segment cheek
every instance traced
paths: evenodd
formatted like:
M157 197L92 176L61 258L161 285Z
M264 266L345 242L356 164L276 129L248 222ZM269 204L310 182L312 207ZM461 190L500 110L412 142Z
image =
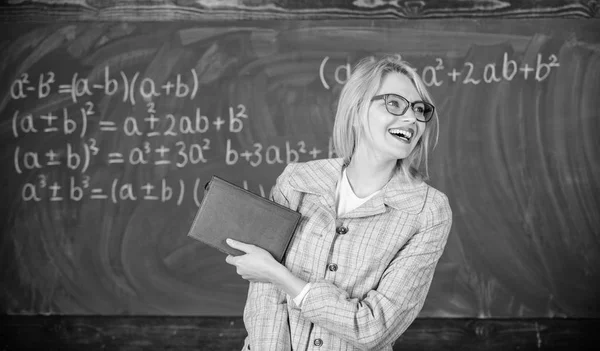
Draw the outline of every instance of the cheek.
M426 124L422 122L418 122L417 124L418 128L418 137L416 140L416 142L420 141L423 136L424 132L426 128Z

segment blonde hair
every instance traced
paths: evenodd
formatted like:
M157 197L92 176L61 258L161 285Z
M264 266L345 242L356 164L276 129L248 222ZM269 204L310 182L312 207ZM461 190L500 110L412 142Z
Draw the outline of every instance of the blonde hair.
M336 154L343 159L347 165L350 161L363 131L362 127L367 125L367 117L372 98L378 91L385 76L389 73L395 72L403 74L411 80L422 100L434 104L432 99L425 85L420 77L412 67L398 55L387 55L380 58L370 57L364 58L357 63L340 94L333 130L333 141ZM426 123L426 127L420 139L410 154L406 158L397 160L397 170L403 173L408 180L424 180L429 178L427 164L429 151L437 145L439 130L439 122L437 110L431 120Z

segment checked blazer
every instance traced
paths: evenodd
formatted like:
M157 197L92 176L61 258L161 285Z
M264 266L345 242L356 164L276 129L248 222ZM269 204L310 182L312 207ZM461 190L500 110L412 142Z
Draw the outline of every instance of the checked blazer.
M300 310L289 295L270 283L250 283L244 314L244 323L248 334L243 350L267 351L306 350L348 351L353 350L391 350L394 342L416 318L422 307L430 286L436 265L444 249L452 222L452 214L447 198L444 194L423 182L412 184L399 175L394 175L382 190L362 205L341 217L336 216L335 199L336 185L342 174L343 160L339 158L289 164L278 178L270 196L278 203L300 212L302 217L284 259L285 266L298 277L312 284Z

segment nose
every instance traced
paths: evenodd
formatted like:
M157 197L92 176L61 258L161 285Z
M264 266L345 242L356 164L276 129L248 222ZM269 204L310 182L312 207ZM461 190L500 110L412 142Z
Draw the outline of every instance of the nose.
M402 122L411 124L416 123L417 119L416 120L415 112L411 109L409 108L404 115L400 116Z

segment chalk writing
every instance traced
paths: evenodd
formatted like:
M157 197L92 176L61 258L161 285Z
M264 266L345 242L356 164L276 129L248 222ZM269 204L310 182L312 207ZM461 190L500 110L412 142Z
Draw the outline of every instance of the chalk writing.
M300 155L307 154L313 159L317 159L323 151L315 147L308 149L306 143L301 140L294 145L287 140L283 148L276 145L270 145L266 147L259 143L254 143L252 150L245 150L241 152L232 148L231 140L227 138L226 146L225 163L228 165L235 165L239 161L244 160L254 167L260 166L263 162L270 165L277 164L287 164L293 162L298 162L300 159Z
M184 79L182 74L177 74L175 80L159 85L150 77L141 77L139 72L134 73L131 77L122 71L117 72L120 80L111 76L108 65L104 70L103 82L95 82L88 78L80 77L78 72L74 73L69 84L57 84L57 78L54 72L50 71L43 73L34 81L28 73L24 73L11 84L10 95L12 99L17 100L33 97L40 99L46 98L55 90L60 94L67 94L75 104L83 98L91 96L96 92L100 92L108 96L113 96L122 90L122 101L135 105L136 97L140 97L145 101L150 101L153 97L164 96L171 96L193 100L196 96L199 84L196 70L192 68L190 72L191 78L191 85Z
M36 181L28 182L22 187L21 200L38 202L46 200L53 202L66 201L66 200L78 202L86 200L106 200L116 204L122 202L143 200L165 203L169 202L181 206L186 197L190 197L198 207L201 200L200 196L204 190L204 185L199 177L195 179L191 185L183 180L168 181L164 178L154 182L145 182L139 186L131 182L123 182L116 178L111 181L104 187L91 187L91 176L85 176L81 179L71 176L65 186L58 181L49 179L47 175L41 174ZM256 189L251 189L265 198L269 193L262 184L256 184ZM243 180L241 186L249 191L249 184L247 180ZM187 193L186 189L193 189Z
M435 64L425 66L419 70L423 82L428 86L440 86L446 83L452 83L477 85L481 83L490 84L506 81L510 82L518 76L525 80L531 79L540 82L548 78L554 68L561 67L558 58L554 53L545 57L541 54L537 54L535 63L519 62L514 58L510 58L508 53L504 53L502 62L491 62L477 65L466 60L460 67L447 67L442 58L435 58ZM351 67L350 63L339 64L332 69L328 65L330 57L326 56L322 60L318 69L321 83L325 89L331 89L327 77L333 75L333 79L338 85L344 85L351 73Z

